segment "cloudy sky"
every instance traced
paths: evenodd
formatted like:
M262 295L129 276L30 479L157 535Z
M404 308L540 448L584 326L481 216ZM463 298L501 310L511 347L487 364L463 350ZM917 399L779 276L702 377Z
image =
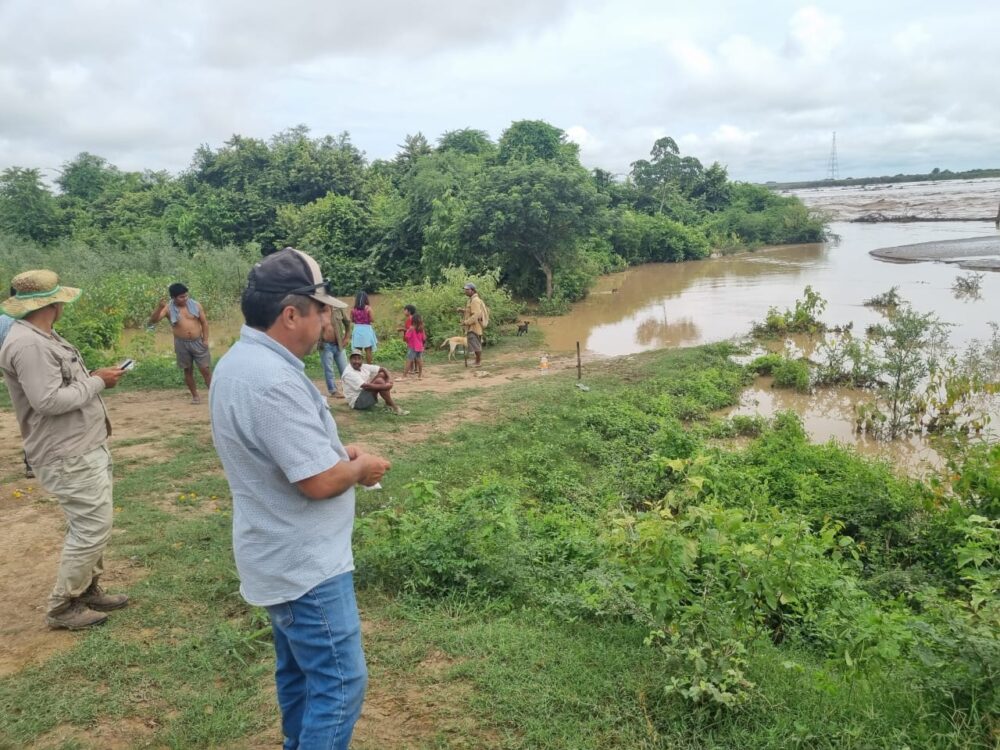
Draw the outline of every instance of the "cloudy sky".
M217 147L234 133L263 138L301 122L316 135L346 131L370 159L392 157L406 134L421 131L432 141L447 130L475 126L496 137L515 119L543 119L563 129L580 145L583 164L622 173L662 135L674 136L685 154L727 165L733 178L749 180L820 179L826 177L832 134L836 130L841 176L1000 166L1000 43L1000 2L967 0L793 2L762 0L756 3L652 0L447 0L437 2L312 0L0 0L0 169L14 165L46 168L46 175L83 150L99 154L124 169L185 169L199 143Z

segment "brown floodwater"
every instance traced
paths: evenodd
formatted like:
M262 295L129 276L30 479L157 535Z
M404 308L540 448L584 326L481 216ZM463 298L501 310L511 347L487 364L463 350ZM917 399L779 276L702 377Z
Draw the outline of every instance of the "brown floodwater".
M808 284L829 303L821 318L831 326L854 322L856 331L883 319L876 310L864 306L862 301L898 285L900 294L922 312L933 312L950 325L953 344L960 348L973 338L984 339L990 335L989 321L1000 321L1000 273L984 273L979 299L957 298L950 289L956 277L966 273L949 265L932 263L900 264L883 262L869 255L869 250L919 242L980 236L996 230L984 223L958 222L895 224L863 224L836 222L830 226L839 239L831 242L768 248L742 255L673 264L647 264L601 278L595 290L566 315L537 320L550 352L573 351L578 340L583 350L606 357L667 347L688 346L744 336L755 321L763 321L769 307L792 308Z
M933 312L950 325L951 344L960 350L973 339L986 340L990 335L989 321L1000 322L1000 273L983 274L979 299L958 298L950 290L956 277L966 273L955 267L937 263L900 264L881 261L869 255L870 250L913 243L973 237L995 232L991 223L949 222L901 224L866 224L835 222L830 228L839 238L826 243L768 248L749 254L677 264L649 264L602 278L593 293L564 316L538 320L549 352L573 351L578 340L583 350L593 355L614 356L667 347L689 346L746 336L754 322L763 320L769 307L791 308L808 284L828 301L822 319L831 326L853 323L857 332L884 319L876 310L864 306L862 301L894 287L921 312ZM821 389L811 395L770 387L770 379L762 378L745 391L733 414L759 414L768 418L785 409L798 413L813 442L837 441L869 456L885 459L910 475L922 475L941 466L943 461L926 439L915 435L887 444L854 432L856 405L872 400L871 393L843 388ZM811 354L816 342L799 339L793 342L800 352ZM991 410L994 426L1000 423L995 401Z
M871 400L871 394L853 389L837 387L819 389L814 394L805 394L787 389L773 389L771 377L759 377L754 384L743 392L739 405L730 411L729 415L758 415L769 418L782 411L791 411L799 415L811 440L816 443L825 443L831 440L853 448L861 454L888 461L912 476L922 476L943 466L944 462L927 439L916 435L908 436L888 443L854 431L856 405Z

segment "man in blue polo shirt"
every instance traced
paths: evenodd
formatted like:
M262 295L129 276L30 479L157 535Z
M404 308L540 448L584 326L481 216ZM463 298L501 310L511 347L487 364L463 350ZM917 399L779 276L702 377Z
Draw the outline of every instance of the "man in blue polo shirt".
M332 307L345 304L331 296L316 261L291 247L265 257L251 270L241 302L245 321L239 341L219 360L209 393L213 436L233 497L233 547L243 596L250 604L266 607L271 619L276 657L276 680L286 750L346 749L361 709L367 678L352 573L354 567L351 547L356 485L374 486L391 466L388 461L341 442L324 398L305 374L303 359L315 346Z

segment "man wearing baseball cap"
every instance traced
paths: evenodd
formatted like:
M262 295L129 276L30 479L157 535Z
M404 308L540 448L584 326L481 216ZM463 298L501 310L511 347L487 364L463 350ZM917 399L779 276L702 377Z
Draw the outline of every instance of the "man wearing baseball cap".
M61 285L57 274L48 270L33 270L16 275L10 284L15 294L2 304L3 312L16 319L0 350L0 364L24 442L26 460L44 488L56 497L68 523L55 586L48 600L46 621L50 627L77 630L100 624L109 617L105 612L127 606L129 597L104 593L98 582L103 570L103 554L111 535L113 514L111 461L107 443L112 430L100 392L116 385L124 371L111 367L88 372L79 351L52 329L66 304L74 302L82 291Z
M287 247L264 258L251 269L241 301L245 321L239 341L219 360L209 393L213 437L233 496L233 548L243 596L248 603L266 608L271 619L276 657L276 681L286 748L347 748L363 702L367 676L353 584L352 535L356 485L376 485L391 464L352 445L343 445L324 398L305 373L303 359L316 345L333 306L346 306L334 297L314 258Z

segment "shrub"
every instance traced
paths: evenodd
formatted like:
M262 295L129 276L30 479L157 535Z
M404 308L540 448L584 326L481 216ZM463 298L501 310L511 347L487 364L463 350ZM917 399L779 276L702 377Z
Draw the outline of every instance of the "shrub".
M490 310L490 322L485 331L485 340L495 340L500 334L501 324L515 322L521 308L512 298L509 291L499 285L499 272L493 271L477 275L468 273L463 267L449 267L442 271L445 281L441 283L432 283L428 280L421 284L387 289L384 293L389 311L401 311L404 304L413 304L423 318L429 344L450 336L462 335L461 315L456 308L465 306L466 298L462 292L465 283L470 281L476 285L480 296ZM376 320L376 326L380 340L398 337L395 329L402 312Z
M807 363L801 360L782 359L773 369L775 387L796 389L801 392L810 392L810 371Z
M790 310L780 311L775 307L770 308L763 323L755 323L753 327L753 333L758 336L767 337L774 337L787 335L791 333L802 333L815 334L825 330L825 324L817 318L826 308L826 301L810 286L806 286L801 300L796 300L794 309Z

